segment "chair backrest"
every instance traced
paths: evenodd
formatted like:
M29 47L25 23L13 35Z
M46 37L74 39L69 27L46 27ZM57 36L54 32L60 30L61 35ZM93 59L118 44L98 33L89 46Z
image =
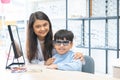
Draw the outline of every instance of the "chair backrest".
M82 65L82 72L93 73L93 75L95 70L94 69L94 64L95 66L93 58L89 56L85 55L84 57L85 61L85 64Z

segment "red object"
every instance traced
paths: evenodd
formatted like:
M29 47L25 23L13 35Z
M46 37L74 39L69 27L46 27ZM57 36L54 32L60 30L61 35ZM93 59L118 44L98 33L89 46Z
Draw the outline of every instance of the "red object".
M4 3L2 4L6 3L10 3L10 0L1 0L1 3Z

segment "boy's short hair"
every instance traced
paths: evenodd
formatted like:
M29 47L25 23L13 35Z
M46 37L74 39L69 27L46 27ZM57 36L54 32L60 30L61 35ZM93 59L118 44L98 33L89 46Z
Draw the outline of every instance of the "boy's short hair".
M74 34L73 35L72 31L64 30L66 29L62 29L58 31L57 31L54 36L54 41L56 41L58 39L64 40L64 38L67 40L71 41L72 42L73 42Z

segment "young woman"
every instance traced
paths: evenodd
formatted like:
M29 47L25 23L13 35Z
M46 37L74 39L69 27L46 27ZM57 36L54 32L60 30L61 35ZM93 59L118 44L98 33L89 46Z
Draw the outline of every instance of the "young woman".
M31 63L38 64L43 63L49 58L51 58L54 53L53 52L53 46L52 41L53 43L53 38L52 25L49 18L48 17L44 12L39 11L32 13L30 16L28 23L27 33L26 48L27 58L30 64ZM83 54L79 53L76 53L74 57L77 59L80 58L83 60Z

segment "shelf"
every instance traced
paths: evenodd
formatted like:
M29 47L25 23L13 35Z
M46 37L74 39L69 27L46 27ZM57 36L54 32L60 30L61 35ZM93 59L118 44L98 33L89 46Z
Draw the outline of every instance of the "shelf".
M78 31L80 32L77 32L76 37L77 43L76 41L77 46L75 47L85 49L85 52L88 53L89 56L93 56L94 52L92 52L92 50L96 50L96 52L100 50L103 50L103 52L105 56L104 59L105 59L104 63L105 63L104 69L105 67L105 72L106 74L109 73L109 63L110 65L109 59L111 59L110 56L109 52L115 51L115 56L112 55L112 58L119 58L120 46L119 48L120 42L119 42L120 37L119 26L120 22L119 3L120 3L119 0L110 1L108 0L103 1L99 0L87 0L86 7L86 17L80 16L80 14L72 16L68 16L67 15L72 14L75 12L70 13L70 9L69 6L71 6L73 7L72 4L70 5L68 0L66 0L68 4L66 7L67 9L65 10L68 10L66 15L67 16L67 26L68 24L67 29L71 29L73 31L71 27L74 27L74 30ZM73 8L75 9L79 11L81 11L81 9L78 10L79 9ZM82 5L82 2L78 4L81 5ZM75 27L77 24L77 28ZM94 54L97 55L96 53ZM79 25L79 29L78 27ZM75 31L74 32L76 33ZM89 52L86 52L87 51Z
M116 51L117 49L118 48L114 48L102 47L90 47L91 48L89 49L93 49L106 50L111 50ZM79 48L83 48L88 49L89 47L81 46L80 47L79 45L75 47ZM119 48L119 50L120 50L120 49Z
M68 18L68 20L99 20L112 19L117 19L118 17L116 16L112 16L108 17L86 17L82 18L84 17L80 18ZM120 18L120 15L119 17Z

